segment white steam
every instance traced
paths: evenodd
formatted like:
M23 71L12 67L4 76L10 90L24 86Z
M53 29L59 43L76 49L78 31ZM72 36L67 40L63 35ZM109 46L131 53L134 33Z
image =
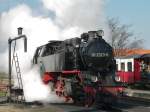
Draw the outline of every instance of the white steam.
M108 26L106 20L104 13L104 8L105 4L104 4L106 0L73 0L75 1L67 0L41 0L43 1L43 5L49 10L53 11L54 12L56 16L54 20L54 22L62 28L63 28L62 35L62 37L67 38L65 37L79 36L81 33L86 32L92 30L97 30L102 29L106 32L109 32ZM106 34L105 37L106 37L110 36L108 34L110 33L104 33ZM70 34L71 32L71 36Z
M25 97L28 102L36 101L49 102L54 103L58 102L56 103L62 102L65 100L61 98L60 98L57 96L56 95L54 92L52 92L49 86L44 85L41 79L39 72L39 68L40 67L36 66L31 69L33 70L31 70L25 74L23 75L24 91Z
M63 27L67 28L74 27L79 27L77 28L89 31L87 30L96 30L103 27L102 25L104 25L104 21L105 21L103 17L104 16L103 11L104 1L100 0L73 0L75 1L67 0L43 0L43 2L44 6L50 10L54 11L56 15L55 22L59 24Z
M11 9L7 12L3 12L0 17L0 42L2 43L0 46L0 57L2 61L1 60L0 66L0 70L7 70L7 62L8 64L7 57L8 59L7 51L8 53L7 46L7 41L9 37L13 38L18 35L17 34L17 30L16 29L20 26L24 28L24 35L25 33L28 39L28 52L26 53L23 52L23 40L18 41L17 44L17 50L19 57L20 64L23 77L23 83L25 92L26 100L29 101L39 100L46 101L56 101L57 98L51 94L50 95L51 92L47 86L43 85L43 84L38 71L37 68L35 68L31 69L31 61L36 48L37 47L46 43L50 40L54 40L63 39L79 36L80 36L81 33L86 32L90 30L95 30L104 29L105 33L106 38L107 37L108 27L105 20L106 20L105 17L103 9L104 5L104 0L41 0L43 4L43 7L47 10L54 13L55 15L52 19L51 16L46 17L42 14L39 16L34 16L31 8L24 4L21 4Z

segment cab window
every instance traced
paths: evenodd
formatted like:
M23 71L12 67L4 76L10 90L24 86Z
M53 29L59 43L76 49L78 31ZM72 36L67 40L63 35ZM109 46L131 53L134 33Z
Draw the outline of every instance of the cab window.
M37 49L34 55L33 59L33 63L37 64L37 59L40 55L41 51L41 47L37 48Z

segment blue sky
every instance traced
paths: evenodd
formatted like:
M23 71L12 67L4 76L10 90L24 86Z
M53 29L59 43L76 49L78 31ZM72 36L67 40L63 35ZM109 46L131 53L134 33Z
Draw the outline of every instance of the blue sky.
M119 18L121 24L127 24L132 25L132 29L137 37L139 37L145 40L144 43L144 47L150 49L150 17L150 0L109 0L109 1L106 5L106 15L109 17L114 17Z
M132 25L132 29L137 37L137 38L139 37L143 39L144 39L144 47L150 49L150 44L149 46L150 40L150 29L149 31L150 23L150 12L149 14L150 8L150 0L108 0L108 1L105 8L105 12L107 17L114 17L119 19L121 24L127 24ZM39 10L40 12L39 6L40 8L41 4L40 0L0 0L0 13L9 9L16 6L17 5L24 2L34 9L35 10Z

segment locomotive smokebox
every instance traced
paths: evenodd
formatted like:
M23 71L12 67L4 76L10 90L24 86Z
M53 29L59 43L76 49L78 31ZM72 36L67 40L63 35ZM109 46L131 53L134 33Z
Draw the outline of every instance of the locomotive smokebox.
M80 51L82 58L82 59L86 67L93 69L97 71L101 71L108 67L110 63L113 56L112 52L112 48L108 43L107 45L106 41L101 37L104 36L104 32L103 30L99 30L97 31L90 31L87 33L89 38L87 42L86 43L82 43L81 52ZM86 35L84 35L86 36L88 36Z

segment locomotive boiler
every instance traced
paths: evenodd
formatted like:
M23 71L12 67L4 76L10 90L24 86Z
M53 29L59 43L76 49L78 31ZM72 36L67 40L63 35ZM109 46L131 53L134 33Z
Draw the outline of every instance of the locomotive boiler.
M89 31L88 33L84 33L79 37L63 40L65 41L53 41L55 40L50 41L46 44L37 48L33 59L33 63L39 65L42 78L44 83L49 85L52 91L54 91L59 97L63 97L64 98L66 102L73 99L74 103L80 103L85 105L88 106L92 105L94 103L111 104L115 100L116 96L116 92L114 88L114 87L118 86L117 81L116 83L115 78L116 66L113 54L113 49L102 37L104 34L103 30L98 30L100 31Z

